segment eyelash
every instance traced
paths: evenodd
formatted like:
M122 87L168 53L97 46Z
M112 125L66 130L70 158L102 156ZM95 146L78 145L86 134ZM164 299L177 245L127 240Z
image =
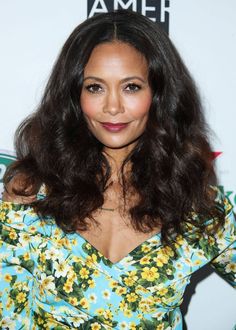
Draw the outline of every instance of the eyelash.
M101 93L101 91L95 90L95 91L93 90L94 88L99 89L97 88L102 88L99 84L93 83L95 84L91 84L87 86L85 86L85 89L89 92L93 94L97 94ZM141 86L135 83L130 83L126 85L125 90L128 86L130 89L131 85L133 89L134 86L134 89L132 90L128 90L128 93L134 93L140 90L141 88Z

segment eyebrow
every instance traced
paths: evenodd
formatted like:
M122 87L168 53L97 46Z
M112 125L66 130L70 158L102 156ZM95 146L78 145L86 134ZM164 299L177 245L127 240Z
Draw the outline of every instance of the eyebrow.
M148 82L142 78L138 76L129 76L131 77L127 77L121 80L121 82L125 82L130 80L137 79L143 82L144 83ZM85 81L89 79L91 79L99 81L103 83L106 83L104 82L106 81L101 78L94 76L88 76L86 77L85 77L83 81Z

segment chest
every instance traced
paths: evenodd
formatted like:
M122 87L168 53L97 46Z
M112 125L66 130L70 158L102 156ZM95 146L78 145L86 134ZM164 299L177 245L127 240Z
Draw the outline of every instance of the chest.
M144 233L139 231L135 231L131 224L131 220L128 215L122 215L119 211L115 211L99 210L94 216L96 223L91 224L88 230L78 233L83 237L99 252L113 263L115 263L119 261L129 254L131 251L151 237L155 234L160 231L160 228L154 228L152 231Z

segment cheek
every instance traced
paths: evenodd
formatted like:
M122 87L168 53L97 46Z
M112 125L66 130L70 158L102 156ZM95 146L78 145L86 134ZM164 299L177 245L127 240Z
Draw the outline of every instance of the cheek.
M91 117L95 117L93 116L97 114L96 113L98 108L98 103L100 102L94 98L88 97L84 95L82 92L80 100L80 104L82 111L86 116Z
M144 96L130 100L126 103L127 107L128 108L129 108L132 113L133 118L138 119L143 117L149 113L149 110L151 105L152 99L151 95L144 95Z

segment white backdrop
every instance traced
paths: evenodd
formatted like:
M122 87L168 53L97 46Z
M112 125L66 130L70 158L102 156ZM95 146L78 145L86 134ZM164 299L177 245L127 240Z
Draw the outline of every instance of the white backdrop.
M236 160L236 154L234 133L236 116L235 111L236 79L236 0L171 0L169 9L170 15L169 35L177 47L199 86L209 123L215 133L212 139L215 151L223 153L215 159L221 183L232 200L235 204L236 180L235 166ZM4 1L0 0L0 107L1 115L0 148L13 152L13 137L15 129L22 119L34 110L39 100L54 61L61 47L73 28L87 17L87 0L42 0L38 1L26 0L19 1L15 0ZM199 274L186 296L184 311L188 308L185 318L189 330L230 330L236 323L236 296L234 290L215 273L208 275L211 271L207 270ZM148 5L148 0L136 0L142 2ZM196 293L190 294L194 287ZM198 283L200 277L205 279Z

